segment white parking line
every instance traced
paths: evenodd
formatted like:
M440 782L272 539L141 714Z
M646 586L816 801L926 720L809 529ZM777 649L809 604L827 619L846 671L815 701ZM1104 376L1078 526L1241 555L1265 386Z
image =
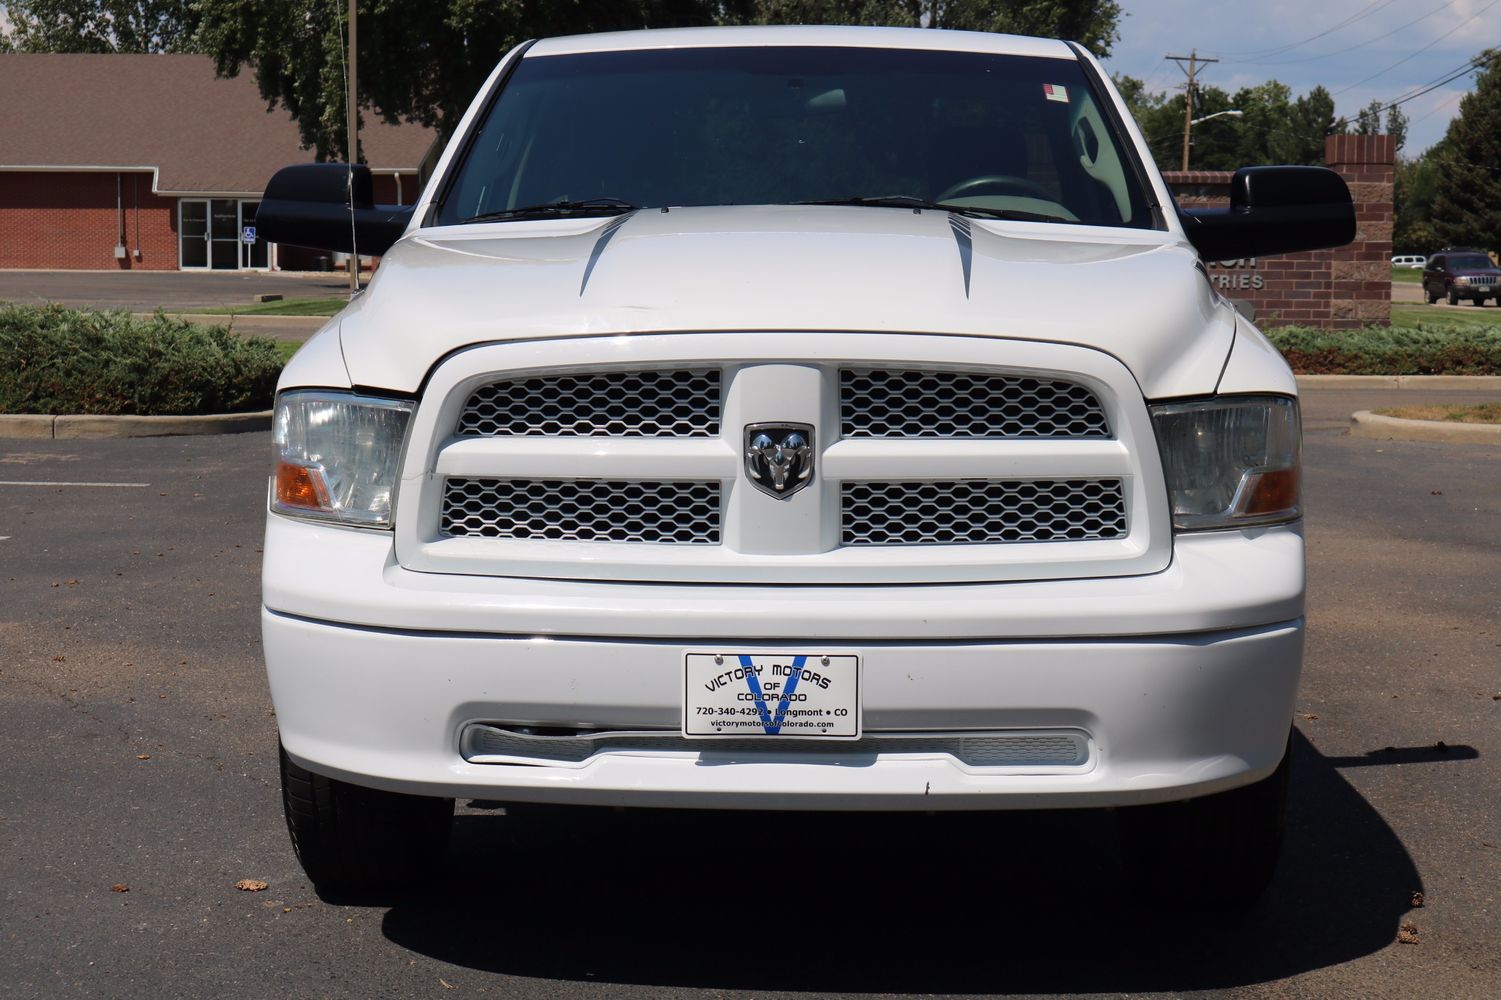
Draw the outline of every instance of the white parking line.
M107 487L130 488L143 488L148 487L150 483L78 482L48 481L0 481L0 486L72 487Z

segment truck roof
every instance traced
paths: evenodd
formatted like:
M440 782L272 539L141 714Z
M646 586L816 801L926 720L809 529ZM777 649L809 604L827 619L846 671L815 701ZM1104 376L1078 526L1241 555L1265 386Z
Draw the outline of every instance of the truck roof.
M1078 56L1060 40L982 32L859 26L734 26L672 29L650 29L558 37L539 40L527 53L527 57L614 51L683 48L775 46L824 46L959 51L1075 60Z

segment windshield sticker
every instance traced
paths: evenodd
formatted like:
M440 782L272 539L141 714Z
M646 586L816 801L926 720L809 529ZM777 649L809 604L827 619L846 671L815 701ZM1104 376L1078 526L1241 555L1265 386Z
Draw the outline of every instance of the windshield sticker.
M1068 103L1069 99L1066 87L1062 85L1048 84L1043 84L1043 90L1046 100L1064 103Z

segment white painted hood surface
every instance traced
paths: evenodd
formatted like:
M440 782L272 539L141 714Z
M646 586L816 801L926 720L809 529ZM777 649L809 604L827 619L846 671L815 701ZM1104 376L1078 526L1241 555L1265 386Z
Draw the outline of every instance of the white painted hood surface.
M944 333L1082 344L1114 355L1133 372L1148 399L1212 393L1234 339L1234 314L1196 270L1194 252L1173 233L968 219L973 251L967 295L960 241L944 212L864 207L751 206L640 211L626 218L511 222L415 231L387 253L367 291L341 316L342 351L354 386L413 392L436 361L465 346L504 340L678 331L827 331Z

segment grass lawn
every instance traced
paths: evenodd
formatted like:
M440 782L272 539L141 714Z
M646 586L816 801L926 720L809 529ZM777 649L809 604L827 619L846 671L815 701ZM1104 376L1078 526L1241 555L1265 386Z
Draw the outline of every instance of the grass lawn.
M1439 331L1492 330L1501 331L1501 309L1493 305L1478 307L1467 304L1455 307L1442 308L1419 305L1393 304L1391 317L1393 325Z
M1501 424L1501 405L1493 402L1474 405L1426 406L1412 406L1396 408L1386 408L1377 410L1377 414L1407 419L1492 424Z
M1423 269L1409 268L1404 267L1402 268L1392 268L1392 280L1395 283L1414 284L1420 284L1422 279Z
M288 341L275 341L275 347L283 365L287 363L296 352L299 349L303 346L302 342Z
M332 316L348 303L345 299L291 299L264 303L256 303L226 307L201 308L181 311L207 315L264 316Z

